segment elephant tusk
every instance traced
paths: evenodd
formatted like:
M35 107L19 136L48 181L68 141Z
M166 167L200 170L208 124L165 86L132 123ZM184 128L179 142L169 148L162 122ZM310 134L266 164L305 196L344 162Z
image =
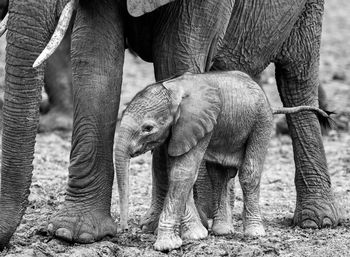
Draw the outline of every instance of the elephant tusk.
M0 37L4 34L7 29L7 25L8 19L9 14L7 13L3 20L1 21L0 26Z
M40 65L52 55L57 48L61 42L69 26L70 21L76 4L76 0L72 0L67 3L62 12L60 17L56 28L50 40L45 48L34 62L33 67L34 68L38 67Z

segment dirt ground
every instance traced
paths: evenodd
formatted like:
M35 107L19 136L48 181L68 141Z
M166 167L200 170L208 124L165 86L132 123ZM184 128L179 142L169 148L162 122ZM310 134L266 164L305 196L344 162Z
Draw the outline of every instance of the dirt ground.
M207 239L198 241L185 241L181 248L170 252L168 256L350 256L350 134L349 130L350 110L350 44L350 2L346 0L326 0L321 59L321 80L330 101L330 109L339 113L346 127L341 131L331 131L324 141L333 188L344 218L342 224L335 229L308 230L292 227L291 222L295 205L294 168L292 147L290 138L286 136L274 136L271 141L261 185L261 207L267 234L266 236L258 239L246 239L242 233L242 195L238 182L234 218L235 233L229 236L221 237L210 235ZM30 204L22 221L11 241L10 248L2 252L0 256L161 256L166 254L154 251L152 247L156 236L141 233L138 224L140 218L146 211L150 203L151 189L150 153L131 160L131 191L130 208L131 228L129 232L100 242L88 245L72 245L48 237L45 229L48 220L59 208L64 199L70 148L70 133L65 133L38 134L35 156L33 182L31 187ZM124 75L121 111L126 102L140 89L153 80L153 66L127 54ZM263 76L264 87L274 107L280 105L273 76L273 66ZM112 207L112 213L118 221L117 190L115 186ZM3 66L4 46L0 52ZM0 69L0 77L5 73Z

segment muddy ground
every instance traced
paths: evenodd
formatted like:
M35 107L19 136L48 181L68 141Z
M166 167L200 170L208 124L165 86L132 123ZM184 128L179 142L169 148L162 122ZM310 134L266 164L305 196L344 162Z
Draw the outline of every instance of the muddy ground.
M350 256L350 133L348 128L350 117L350 29L350 2L346 0L326 0L321 59L321 79L330 101L330 109L340 113L345 126L342 131L331 131L324 141L334 191L344 218L342 224L335 229L308 230L292 227L291 222L295 205L294 168L291 140L288 136L274 136L271 141L261 185L261 207L267 234L264 238L257 239L246 239L242 233L242 200L241 191L238 184L234 214L235 234L224 237L216 237L210 234L207 239L198 241L185 241L181 248L168 253L169 256ZM70 133L51 133L38 135L35 156L33 182L31 187L30 204L20 225L11 241L10 248L2 252L0 256L166 256L166 254L153 251L152 246L155 241L155 236L141 233L138 224L141 216L145 213L150 202L151 190L150 153L131 160L131 196L130 218L131 230L127 233L118 235L114 238L88 245L70 244L49 238L45 229L48 220L59 208L64 198L70 147ZM124 76L124 83L122 95L122 107L140 89L154 80L151 65L127 54ZM264 86L274 107L280 104L273 76L273 66L263 76ZM118 221L117 191L115 187L111 212ZM1 48L1 58L4 58L4 48ZM3 69L0 73L3 77Z

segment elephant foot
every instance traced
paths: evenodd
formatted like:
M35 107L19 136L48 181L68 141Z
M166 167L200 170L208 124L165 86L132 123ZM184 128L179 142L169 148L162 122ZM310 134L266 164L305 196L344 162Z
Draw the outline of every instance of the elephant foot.
M141 230L146 233L155 233L156 229L158 228L158 224L161 211L162 211L162 207L157 206L153 204L151 206L144 217L142 218L140 223L141 227Z
M84 243L91 243L100 240L106 236L114 236L117 232L117 226L108 212L108 214L101 211L96 210L92 211L84 211L80 209L65 208L54 216L50 221L48 227L48 232L52 235L56 237L65 241L71 242Z
M73 122L73 118L71 113L61 112L62 111L57 111L53 109L54 110L50 110L47 114L41 116L40 119L39 130L38 128L39 133L44 132L50 132L58 130L63 131L70 131L72 130Z
M212 233L213 231L214 235L222 236L224 235L233 234L234 232L234 230L232 222L223 221L219 220L214 220L212 228Z
M256 237L265 236L266 234L265 230L262 224L260 223L255 223L253 224L247 224L244 228L244 235L250 237Z
M328 198L324 197L325 198L311 199L313 200L303 199L298 201L296 207L293 220L294 225L298 226L302 228L308 228L317 229L327 227L334 227L338 225L339 221L339 211L332 197Z
M156 241L154 245L154 249L160 251L170 251L177 248L181 247L182 243L182 239L177 235L175 233L165 232L167 233L162 232L164 233L159 233Z

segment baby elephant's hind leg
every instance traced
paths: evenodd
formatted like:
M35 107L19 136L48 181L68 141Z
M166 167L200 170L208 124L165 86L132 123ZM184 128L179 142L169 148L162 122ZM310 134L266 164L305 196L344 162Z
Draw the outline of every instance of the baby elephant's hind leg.
M234 232L232 221L232 214L229 196L229 192L228 183L231 178L228 169L218 164L207 162L207 170L212 182L213 192L213 202L214 206L213 211L213 219L212 232L216 235L223 235L230 234Z
M255 130L250 137L247 144L243 165L239 171L239 180L242 188L244 201L243 218L244 234L250 236L261 236L265 235L265 230L263 226L262 221L259 204L260 184L263 165L267 151L267 147L269 143L270 133L261 132L261 130Z

